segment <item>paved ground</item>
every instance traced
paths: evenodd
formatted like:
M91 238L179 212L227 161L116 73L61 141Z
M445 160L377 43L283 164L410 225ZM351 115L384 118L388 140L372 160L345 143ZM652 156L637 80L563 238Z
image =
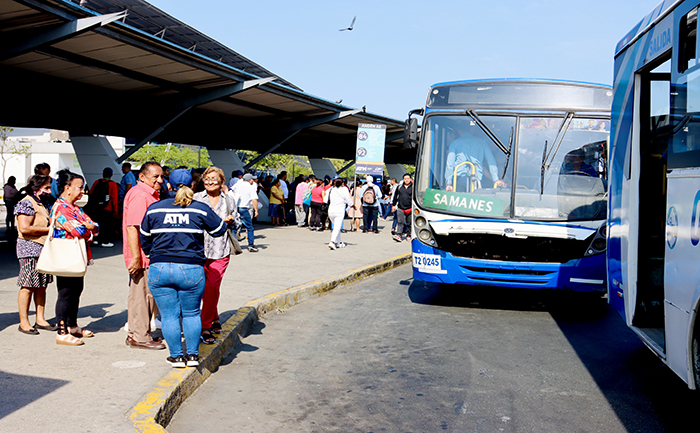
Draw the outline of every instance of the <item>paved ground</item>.
M607 433L692 431L686 414L695 413L700 398L648 351L608 304L537 292L477 290L441 290L435 286L411 280L411 266L403 266L302 304L280 314L270 314L256 324L237 352L222 363L219 370L184 403L167 429L172 433L199 431L248 433L287 432L591 432Z
M28 336L18 332L17 297L16 279L18 267L13 248L0 228L0 338L4 342L0 351L0 379L2 386L0 397L0 432L50 431L113 432L134 432L133 427L123 416L171 367L164 362L168 351L150 351L129 349L124 343L126 333L121 329L125 322L128 278L119 243L112 249L95 249L96 264L88 270L79 316L80 325L97 333L81 347L56 346L53 333L43 330L39 336ZM224 279L219 307L222 321L230 317L237 308L252 300L288 287L330 276L409 252L409 245L392 241L388 229L379 234L348 233L342 236L348 248L332 251L327 248L330 232L313 232L293 226L276 228L261 225L256 232L256 243L261 250L257 253L246 252L233 258ZM51 322L56 299L55 283L48 290L47 311ZM30 318L33 324L33 306Z

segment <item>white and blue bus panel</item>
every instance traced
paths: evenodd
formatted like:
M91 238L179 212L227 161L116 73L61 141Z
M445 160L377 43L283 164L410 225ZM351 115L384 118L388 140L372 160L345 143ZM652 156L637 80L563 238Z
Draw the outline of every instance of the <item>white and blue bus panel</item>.
M612 95L610 87L571 82L523 80L490 80L437 84L430 89L421 135L414 196L415 204L414 277L421 280L449 283L601 292L605 290L605 223L607 208L607 149L610 127L609 112Z
M700 327L696 319L700 294L700 58L697 40L698 0L681 2L664 1L618 43L615 61L610 161L610 194L608 224L608 273L610 301L623 316L628 324L657 355L692 388L698 386L700 355L694 342L700 335Z

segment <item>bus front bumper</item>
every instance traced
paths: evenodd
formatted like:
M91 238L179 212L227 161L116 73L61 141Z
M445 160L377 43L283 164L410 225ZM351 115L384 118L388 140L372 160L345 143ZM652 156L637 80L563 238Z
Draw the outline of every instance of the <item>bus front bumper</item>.
M562 263L509 262L492 260L481 260L458 257L446 252L428 246L413 238L412 242L413 260L413 275L416 280L439 283L473 285L481 285L530 289L551 289L584 292L607 292L605 253L572 260Z

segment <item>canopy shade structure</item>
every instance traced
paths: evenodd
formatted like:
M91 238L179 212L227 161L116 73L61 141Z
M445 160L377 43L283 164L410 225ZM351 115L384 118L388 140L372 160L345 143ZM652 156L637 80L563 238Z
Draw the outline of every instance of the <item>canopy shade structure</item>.
M403 121L340 105L309 94L250 60L142 0L90 0L83 6L67 0L0 0L0 73L4 79L4 103L0 105L0 123L8 126L49 128L67 130L74 136L111 135L126 137L140 145L149 141L182 143L204 146L213 150L236 149L305 155L314 158L354 159L358 123L381 123L387 125L386 163L415 163L415 149L403 149Z

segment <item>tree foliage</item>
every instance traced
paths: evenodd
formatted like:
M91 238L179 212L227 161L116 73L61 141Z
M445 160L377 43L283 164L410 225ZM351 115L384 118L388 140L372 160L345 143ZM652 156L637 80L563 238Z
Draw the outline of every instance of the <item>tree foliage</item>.
M31 144L25 144L9 138L9 133L13 131L13 128L4 126L0 126L0 164L2 164L2 180L4 185L6 181L5 177L7 162L15 156L26 155L31 151Z
M180 166L185 166L189 168L207 167L211 165L207 149L203 147L198 150L195 150L188 146L167 144L163 145L157 145L149 144L144 146L127 159L138 166L149 161L155 161L164 166L169 166L173 168Z

